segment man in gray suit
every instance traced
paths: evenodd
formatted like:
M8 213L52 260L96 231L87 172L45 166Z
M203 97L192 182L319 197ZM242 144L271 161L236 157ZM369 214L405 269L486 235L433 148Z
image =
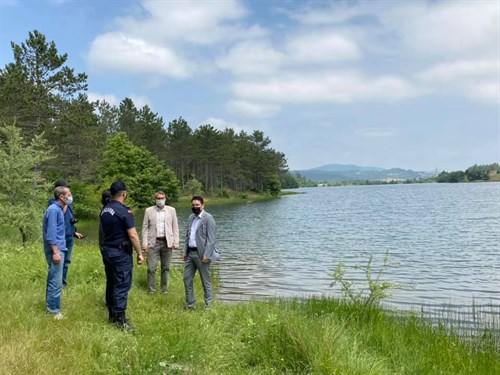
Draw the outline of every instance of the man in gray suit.
M156 292L156 273L158 261L161 261L161 277L160 286L162 294L167 294L170 264L172 255L172 250L176 250L179 246L179 232L176 212L175 208L166 205L167 195L161 191L157 191L154 197L155 201L155 205L146 209L144 216L142 229L143 251L147 253L147 263L148 267L147 276L147 285L149 294Z
M193 214L189 216L187 228L184 253L183 258L185 263L184 280L186 299L186 309L195 309L195 299L193 285L194 276L197 270L199 271L204 292L204 300L206 308L210 308L212 304L212 286L210 276L210 264L212 260L216 260L218 256L218 252L216 249L216 225L213 216L204 210L204 199L200 196L194 196L191 200Z

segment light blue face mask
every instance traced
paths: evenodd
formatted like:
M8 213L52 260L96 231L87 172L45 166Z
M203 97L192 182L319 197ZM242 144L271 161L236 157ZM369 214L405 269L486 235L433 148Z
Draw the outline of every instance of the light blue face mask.
M73 202L73 196L70 196L70 197L66 199L65 203L67 204L65 205L71 205Z

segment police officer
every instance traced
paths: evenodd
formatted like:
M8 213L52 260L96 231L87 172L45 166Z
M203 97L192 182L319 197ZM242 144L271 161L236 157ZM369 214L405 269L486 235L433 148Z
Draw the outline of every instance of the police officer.
M100 222L104 239L102 249L102 253L106 276L106 303L109 314L109 322L116 325L120 328L130 331L136 330L125 316L128 296L132 283L133 262L131 250L135 249L137 256L137 264L141 265L144 261L139 238L131 210L123 204L127 196L126 185L121 181L115 181L110 186L111 200L102 210L100 216Z

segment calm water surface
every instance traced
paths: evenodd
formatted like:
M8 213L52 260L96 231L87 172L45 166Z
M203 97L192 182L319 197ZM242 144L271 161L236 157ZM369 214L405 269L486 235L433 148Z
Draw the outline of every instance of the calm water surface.
M397 290L388 302L396 307L447 306L457 309L474 305L492 305L500 312L500 183L478 183L474 184L417 184L331 187L294 190L301 193L266 202L257 202L238 205L206 207L215 217L218 229L218 241L224 256L218 265L222 285L219 291L219 299L234 300L268 297L305 297L315 295L338 295L338 291L331 288L331 274L342 259L348 269L357 264L365 264L372 254L377 267L382 262L387 249L390 253L390 260L398 262L399 266L389 268L383 279L412 285L411 289ZM362 286L363 276L353 270L346 276ZM183 234L188 211L179 209L179 221Z
M384 280L412 285L412 289L396 290L387 303L393 307L405 309L424 309L432 315L432 310L453 314L462 309L469 315L473 305L486 312L486 320L499 320L500 304L500 183L470 183L466 184L423 184L356 186L309 188L294 191L302 193L270 201L218 206L206 206L207 211L213 214L217 222L218 240L223 256L217 265L222 284L218 291L218 299L229 301L274 297L339 296L339 291L330 287L331 275L339 261L343 261L349 271L346 277L359 285L364 285L364 276L352 269L355 264L366 264L370 256L374 255L375 269L382 263L386 250L390 251L390 260L400 264L391 268L383 275ZM182 241L184 237L186 222L190 209L178 209L178 215ZM138 216L138 230L143 219ZM182 263L178 255L173 262Z

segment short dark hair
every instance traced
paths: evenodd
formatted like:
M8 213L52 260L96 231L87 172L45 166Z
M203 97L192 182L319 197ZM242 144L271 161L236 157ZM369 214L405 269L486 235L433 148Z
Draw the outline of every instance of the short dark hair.
M70 188L66 187L68 186L57 186L54 191L54 197L57 201L59 198L59 197L65 194L65 190Z
M104 206L107 205L110 201L112 197L111 191L108 189L107 189L102 192L101 204Z
M61 187L59 186L66 187L70 187L70 185L64 180L60 180L62 179L58 180L54 183L54 187Z
M197 200L201 202L201 204L204 204L204 200L202 196L193 196L191 200L191 204L194 200Z

